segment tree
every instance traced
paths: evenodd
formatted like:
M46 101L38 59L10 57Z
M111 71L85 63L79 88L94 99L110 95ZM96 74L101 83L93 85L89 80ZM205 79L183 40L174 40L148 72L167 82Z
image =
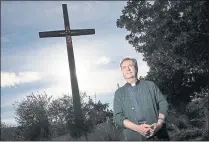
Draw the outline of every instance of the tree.
M136 51L143 54L144 59L150 68L150 70L146 78L147 79L155 81L161 89L167 96L169 101L176 106L176 105L181 103L186 104L191 101L191 96L195 91L198 92L204 87L208 85L208 66L209 68L208 54L208 0L198 1L186 1L182 0L172 1L166 1L158 0L154 1L154 4L145 0L141 1L128 1L122 12L120 19L117 19L117 27L126 29L131 32L126 36L126 40L134 47ZM180 109L181 112L184 109Z
M79 138L84 135L88 141L87 137L88 133L94 132L94 126L100 123L104 122L114 114L108 109L108 103L103 104L99 101L98 103L93 103L92 99L87 99L86 93L81 93L80 97L81 97L82 108L84 120L84 124L80 130L75 124L75 119L73 107L73 101L71 95L64 95L58 98L54 99L50 96L49 98L47 94L39 94L35 95L32 93L22 100L14 103L16 117L15 118L19 125L15 130L16 136L12 139L17 140L49 140L53 137L55 137L69 133L71 137L75 138ZM4 133L4 140L7 137L8 133Z
M51 101L50 105L49 106L49 112L48 112L51 123L56 127L55 133L57 133L54 135L61 135L67 133L65 132L69 132L70 136L77 139L81 137L81 136L85 136L87 141L88 140L88 136L87 138L88 133L90 133L94 131L94 126L100 123L102 123L106 121L109 116L109 119L112 115L112 112L108 110L108 104L103 104L99 101L98 103L94 103L90 97L87 100L87 96L85 92L80 94L81 98L81 103L84 121L84 126L83 124L82 129L78 129L78 128L75 124L75 119L73 111L73 103L72 99L69 95L65 95L61 97Z
M108 109L109 105L108 103L103 103L105 104L101 103L100 99L97 103L94 103L92 99L90 97L89 100L85 108L87 109L88 114L87 116L92 120L94 125L96 125L104 122L108 120L107 119L112 117L113 115L112 111Z
M13 141L18 140L17 129L15 126L10 125L6 124L1 121L1 127L0 125L1 129L1 137L0 135L1 139L0 140L3 141Z
M142 54L150 69L145 79L154 81L159 86L161 90L167 97L171 118L179 118L182 119L182 125L179 124L182 129L179 133L175 133L176 140L185 140L193 137L202 135L202 140L208 140L207 134L208 129L202 125L206 125L208 118L205 114L208 114L207 107L208 103L208 89L209 65L208 55L209 51L208 42L209 28L208 2L207 0L197 1L186 1L182 0L172 1L168 0L168 1L157 0L150 2L145 0L141 1L133 1L129 0L124 8L120 17L117 21L117 27L124 28L130 32L126 37L126 39L134 48L137 52ZM194 129L183 127L186 123L188 124L193 120L199 120L199 126L202 123L201 127ZM172 108L176 108L176 111L172 111ZM178 119L177 123L181 123ZM194 122L198 125L198 121ZM202 116L202 119L197 116ZM179 117L174 117L176 115Z
M198 128L205 127L207 129L208 129L208 125L205 124L208 124L209 114L209 90L207 86L206 88L202 88L202 91L200 92L195 92L195 98L194 96L193 101L188 104L186 108L186 111L188 115L191 120L192 125L195 126L200 127Z
M92 99L91 99L89 95L89 99L88 102L84 104L83 111L84 118L85 122L84 120L85 127L84 125L85 130L84 134L86 138L86 140L88 140L87 138L87 134L93 132L94 130L94 126L101 123L105 122L113 116L112 110L111 112L108 108L109 107L108 103L103 104L103 103L100 102L100 100L96 103L94 103Z
M52 100L49 106L48 112L51 124L53 126L54 130L53 129L54 136L58 136L63 135L69 131L67 127L66 126L68 118L72 118L73 116L73 104L72 99L70 95L63 95L63 96L56 99ZM72 115L69 115L70 114Z
M109 105L107 103L103 104L99 101L97 102L99 103L94 103L90 96L89 97L87 103L85 100L87 97L85 92L81 97L82 107L83 116L84 120L84 125L82 130L78 130L75 125L73 117L68 117L69 121L68 122L68 127L70 127L73 131L70 132L71 136L75 137L79 137L83 135L85 136L86 140L88 140L88 136L87 138L88 133L94 132L94 126L96 125L104 122L108 120L107 119L112 117L113 113L109 110L108 109Z
M33 93L29 95L25 99L19 102L15 102L14 107L15 107L16 115L15 120L20 124L19 129L23 134L24 140L49 140L50 138L50 134L48 112L48 108L50 101L51 97L49 97L45 94L40 94L34 95Z

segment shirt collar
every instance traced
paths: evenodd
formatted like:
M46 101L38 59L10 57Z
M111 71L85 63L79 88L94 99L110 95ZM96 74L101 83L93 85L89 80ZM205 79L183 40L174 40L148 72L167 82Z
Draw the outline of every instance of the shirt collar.
M127 86L132 86L133 87L137 85L140 81L138 78L136 82L132 84L127 82L126 85Z

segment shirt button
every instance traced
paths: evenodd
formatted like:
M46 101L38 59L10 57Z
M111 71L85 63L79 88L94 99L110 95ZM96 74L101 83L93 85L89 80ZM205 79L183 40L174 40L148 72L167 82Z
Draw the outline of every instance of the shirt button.
M131 108L134 109L134 107Z

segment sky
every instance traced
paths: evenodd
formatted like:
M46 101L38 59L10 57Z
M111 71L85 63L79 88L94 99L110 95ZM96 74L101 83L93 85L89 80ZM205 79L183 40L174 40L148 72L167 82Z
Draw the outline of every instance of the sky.
M57 98L65 94L71 94L71 89L69 68L65 37L39 38L39 32L45 31L64 30L64 25L62 8L62 4L67 4L69 18L71 29L95 29L95 35L89 35L72 37L76 68L77 75L80 92L85 92L94 99L96 93L96 100L101 100L101 102L110 104L110 108L112 108L114 93L117 88L117 84L123 86L125 82L119 67L120 60L127 56L137 58L139 69L139 76L146 76L149 69L146 63L142 59L142 55L136 52L132 46L124 38L129 32L124 29L117 28L116 23L117 19L119 19L123 9L126 5L126 1L64 1L21 1L17 2L13 1L2 1L1 6L1 121L7 124L16 125L13 102L22 100L32 93L37 94L46 92L47 94Z

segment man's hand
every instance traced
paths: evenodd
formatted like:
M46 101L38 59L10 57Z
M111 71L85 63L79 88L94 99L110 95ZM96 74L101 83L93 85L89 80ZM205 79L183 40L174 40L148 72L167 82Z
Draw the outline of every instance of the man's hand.
M135 131L141 135L146 137L149 136L150 131L151 129L151 125L145 124L139 124L141 125L137 124L136 124L127 119L126 118L123 122L123 123L125 127L134 131Z
M151 127L150 134L150 138L152 136L161 129L165 121L165 115L161 113L159 113L159 115L157 123L152 124Z
M145 124L140 124L142 125L136 124L132 122L127 119L126 118L123 122L124 126L127 128L137 132L138 133L144 136L148 135L150 130L150 127L152 126Z
M142 125L138 125L137 130L137 132L143 136L146 136L144 137L148 136L149 132L150 134L151 126L147 124L140 124Z
M157 123L155 123L151 125L150 134L150 138L152 136L162 128L163 124L164 123L159 122Z

